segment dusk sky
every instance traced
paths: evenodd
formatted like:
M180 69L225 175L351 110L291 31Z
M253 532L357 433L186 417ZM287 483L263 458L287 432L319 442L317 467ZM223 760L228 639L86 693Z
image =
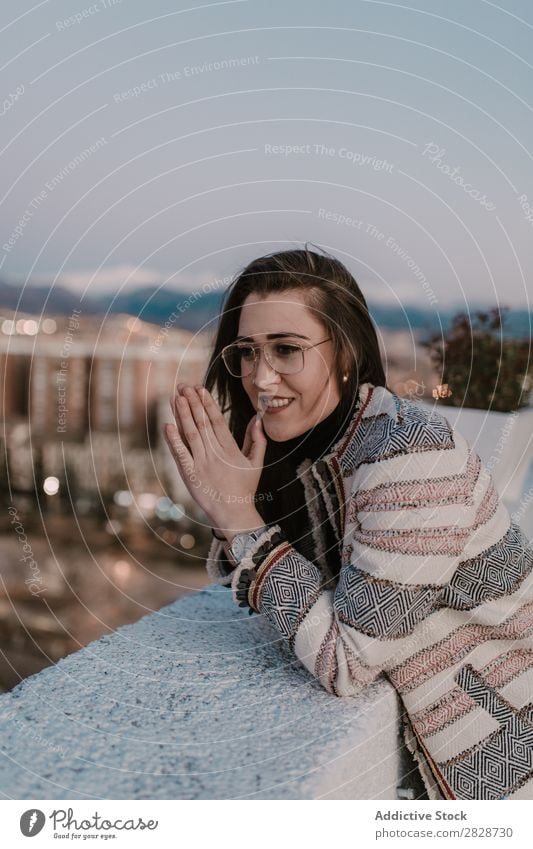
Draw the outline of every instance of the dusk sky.
M417 305L438 311L441 307L497 303L529 307L533 257L533 4L524 0L395 3L375 0L334 0L328 3L246 0L206 3L187 0L179 10L170 0L98 0L94 2L22 2L3 5L0 33L3 101L0 111L1 189L0 279L30 285L49 281L92 293L148 284L190 290L205 282L227 278L254 256L312 242L335 254L349 266L370 302Z

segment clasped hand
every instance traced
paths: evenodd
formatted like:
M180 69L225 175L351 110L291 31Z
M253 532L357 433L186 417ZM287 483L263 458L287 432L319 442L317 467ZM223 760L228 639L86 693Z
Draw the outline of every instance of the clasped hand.
M177 395L170 401L176 424L164 424L164 435L180 474L191 496L210 519L214 526L221 528L234 527L243 517L243 504L247 504L247 513L255 513L254 498L262 471L267 441L263 429L262 422L257 423L255 414L247 426L242 451L235 440L217 403L205 387L191 387L180 383Z

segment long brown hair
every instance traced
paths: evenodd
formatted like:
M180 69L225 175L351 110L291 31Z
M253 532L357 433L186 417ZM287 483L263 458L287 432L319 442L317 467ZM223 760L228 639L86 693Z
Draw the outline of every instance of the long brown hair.
M210 392L214 390L223 413L229 411L229 428L238 444L242 445L247 424L255 411L239 379L229 374L221 358L222 348L235 341L238 334L241 307L250 293L260 297L289 290L296 290L302 293L304 302L322 324L333 341L334 349L335 377L342 397L349 406L362 383L369 382L377 386L386 386L386 380L376 332L364 297L354 277L338 259L326 253L309 250L306 243L305 248L272 253L253 260L236 276L225 295L214 344L204 383ZM342 376L348 372L348 381L342 382Z

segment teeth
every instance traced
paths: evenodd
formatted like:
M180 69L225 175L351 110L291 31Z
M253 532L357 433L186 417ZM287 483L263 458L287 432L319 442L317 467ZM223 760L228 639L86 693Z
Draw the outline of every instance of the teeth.
M266 406L270 397L269 395L263 394L264 395L259 395L258 399L261 406Z
M277 407L287 406L291 401L292 399L281 400L277 400L273 399L266 402L266 406L270 406ZM263 403L265 404L264 400Z

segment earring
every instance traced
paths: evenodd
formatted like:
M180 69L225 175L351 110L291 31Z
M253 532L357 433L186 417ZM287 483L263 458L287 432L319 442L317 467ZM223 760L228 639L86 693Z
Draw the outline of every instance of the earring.
M348 381L348 374L345 374L342 379L344 383Z

